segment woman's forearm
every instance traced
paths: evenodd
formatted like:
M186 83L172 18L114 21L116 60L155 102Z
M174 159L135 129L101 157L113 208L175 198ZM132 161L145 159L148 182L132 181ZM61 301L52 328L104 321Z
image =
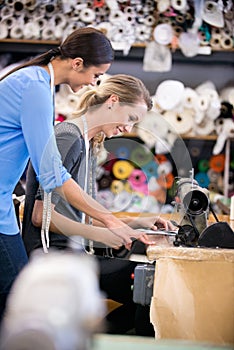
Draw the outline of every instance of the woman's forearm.
M95 241L100 242L110 247L117 248L123 245L123 241L122 238L114 234L106 228L96 227L91 225L83 224L79 222L70 219L57 212L53 208L51 215L50 231L57 233L62 233L67 236L76 236L78 235L84 238Z

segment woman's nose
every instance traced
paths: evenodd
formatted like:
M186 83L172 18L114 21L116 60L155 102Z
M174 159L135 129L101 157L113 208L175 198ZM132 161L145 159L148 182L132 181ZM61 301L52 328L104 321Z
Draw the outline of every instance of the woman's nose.
M124 127L124 131L130 133L132 131L133 125L127 125Z

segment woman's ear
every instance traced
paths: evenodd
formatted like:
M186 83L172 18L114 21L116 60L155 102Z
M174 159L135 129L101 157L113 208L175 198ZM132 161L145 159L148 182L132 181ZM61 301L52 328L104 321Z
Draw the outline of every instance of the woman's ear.
M72 60L72 67L75 71L79 71L79 70L83 69L84 65L83 64L83 59L79 57L75 58Z
M113 102L111 103L115 102L119 102L119 97L117 95L113 94L109 97L110 102Z

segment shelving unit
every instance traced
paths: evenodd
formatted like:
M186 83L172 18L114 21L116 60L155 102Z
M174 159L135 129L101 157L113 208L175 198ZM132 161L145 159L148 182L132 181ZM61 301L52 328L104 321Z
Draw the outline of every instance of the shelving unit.
M156 86L163 80L170 79L185 80L185 85L193 87L197 85L196 82L199 76L198 71L202 69L200 81L211 80L216 80L220 83L219 89L228 84L234 75L234 50L213 50L210 56L200 55L190 58L185 57L178 49L172 53L173 61L173 67L171 72L162 73L158 72L143 72L142 65L146 44L136 44L131 47L128 55L124 55L122 51L115 51L115 60L108 73L112 74L121 73L131 74L137 76L142 79L152 94L154 94ZM60 41L30 40L20 40L4 39L0 41L0 50L1 54L11 54L10 64L32 56L40 54L59 45ZM224 195L228 196L228 176L231 153L233 152L233 140L227 140L225 148L225 154L226 158L224 176ZM215 142L218 137L215 135L199 136L187 135L183 137L184 142ZM130 137L135 137L134 133L127 136ZM186 84L187 79L191 84Z

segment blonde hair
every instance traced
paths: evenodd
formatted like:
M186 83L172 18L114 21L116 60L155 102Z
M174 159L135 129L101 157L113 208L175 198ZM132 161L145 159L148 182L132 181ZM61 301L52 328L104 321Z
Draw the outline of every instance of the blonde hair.
M148 110L152 109L152 100L149 92L142 81L135 77L129 75L121 74L116 74L106 79L98 86L94 89L90 90L83 94L80 100L78 108L73 114L74 117L79 117L86 113L89 108L100 105L106 102L109 97L114 94L119 97L119 102L125 104L133 104L143 102L146 104ZM104 141L104 135L101 133L95 136L93 140L93 146L98 148L100 151L102 142Z

